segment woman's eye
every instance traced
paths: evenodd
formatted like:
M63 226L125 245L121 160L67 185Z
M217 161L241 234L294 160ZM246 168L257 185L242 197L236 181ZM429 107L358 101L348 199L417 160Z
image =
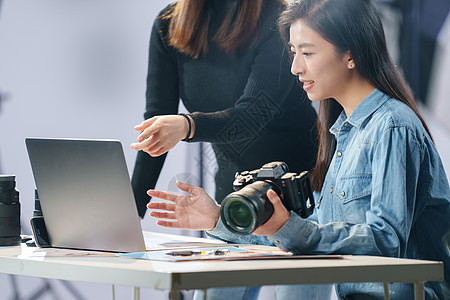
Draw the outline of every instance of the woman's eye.
M302 55L305 56L309 56L312 54L307 52L302 52Z

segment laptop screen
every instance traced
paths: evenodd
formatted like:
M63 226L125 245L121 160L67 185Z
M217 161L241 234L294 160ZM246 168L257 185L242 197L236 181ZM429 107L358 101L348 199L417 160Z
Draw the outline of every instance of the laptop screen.
M145 251L145 247L139 218L133 194L122 146L119 140L52 139L48 138L26 138L26 144L47 230L53 247L57 247L120 252L132 252Z

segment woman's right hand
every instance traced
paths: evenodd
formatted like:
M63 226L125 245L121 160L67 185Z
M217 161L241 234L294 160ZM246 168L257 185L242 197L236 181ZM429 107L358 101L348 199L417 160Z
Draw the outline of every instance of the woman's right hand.
M146 206L151 210L150 216L158 219L157 224L164 227L173 228L195 230L212 230L216 225L219 219L220 213L220 206L201 188L177 181L177 187L181 190L191 194L187 195L175 194L161 191L151 190L147 192L149 196L169 201L167 202L158 202L152 201Z
M138 142L131 144L131 148L137 150L141 150L155 157L162 155L172 149L179 142L185 138L188 133L190 138L194 137L195 128L195 124L191 116L186 116L190 119L191 128L190 133L188 129L189 124L185 117L180 115L165 115L161 116L156 116L146 120L140 124L135 126L134 129L142 132L138 137Z

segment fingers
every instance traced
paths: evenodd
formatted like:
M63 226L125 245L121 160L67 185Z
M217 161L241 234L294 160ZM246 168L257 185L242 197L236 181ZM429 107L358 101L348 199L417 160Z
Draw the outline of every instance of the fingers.
M162 191L150 190L146 192L149 196L154 197L165 200L176 202L179 197L184 197L184 195L180 195L166 192ZM153 202L151 202L147 205L154 204L154 202Z
M162 147L156 150L146 150L146 152L150 154L153 157L157 157L162 155L169 151L170 150L164 147Z
M155 154L161 152L163 148L150 147L146 147L145 145L138 143L134 143L130 145L131 148L138 151L143 151L154 157L158 156L160 156ZM165 150L164 153L166 152ZM158 146L157 144L156 146Z
M149 119L148 119L139 124L135 126L134 127L135 130L140 131L141 131L152 125L156 120L158 118L154 117Z
M149 139L149 137L150 137L159 130L159 128L155 126L149 126L139 135L137 139L139 143L143 143L142 142Z
M159 220L155 223L158 225L163 227L172 228L181 228L179 224L179 222L171 221L167 221Z
M157 131L153 129L148 131L152 134L147 135L143 133L138 137L138 141L137 143L133 143L131 144L131 148L137 150L143 150L149 152L149 151L157 149L160 139L155 137L155 135L151 135Z
M283 215L283 218L289 218L290 213L288 211L282 202L278 194L272 189L267 192L267 196L269 200L270 200L274 207L274 213L276 213L278 215Z
M202 190L201 188L191 185L190 184L181 182L177 180L176 184L179 189L192 195L197 194L198 194L200 190Z
M174 228L180 228L179 222L178 221L176 217L175 210L176 206L177 205L168 203L160 202L152 202L147 205L148 209L164 210L162 211L151 211L149 215L160 220L157 220L156 224L163 227ZM171 194L166 193L166 194L170 195Z
M278 195L274 190L271 189L267 191L267 196L270 201L274 206L274 207L279 205L283 205L281 201L281 200Z
M256 229L253 233L255 235L263 235L270 236L274 234L286 223L290 216L290 214L284 206L280 198L275 191L269 190L266 195L269 200L272 204L274 208L274 212L268 221Z
M148 209L161 210L173 212L175 211L175 204L168 203L164 202L152 202L146 205Z
M159 147L159 143L152 147L145 147L144 145L137 143L133 143L135 144L131 144L131 148L138 151L143 151L147 153L153 157L157 157L163 154L164 154L170 150L165 147Z
M154 117L144 121L140 124L139 124L134 127L135 130L144 131L138 136L137 141L139 142L131 144L131 148L137 150L144 150L150 154L151 150L155 150L155 146L159 143L159 139L155 139L153 135L159 130L158 126L152 126L158 119L158 117Z
M163 116L158 116L145 120L140 124L135 126L135 130L142 130L141 134L138 137L136 143L131 144L131 148L135 150L142 150L155 157L165 154L171 149L186 135L185 130L187 130L185 122L187 122L184 117L176 115L167 115Z
M148 214L152 217L159 219L173 220L177 220L175 214L176 213L172 213L162 212L153 211Z
M143 151L154 157L160 156L164 154L170 150L173 146L169 145L167 140L161 140L161 139L158 133L158 129L151 127L152 129L151 131L141 134L138 139L141 142L133 143L130 146L131 148L138 151L142 150ZM152 134L147 138L143 139L147 133Z

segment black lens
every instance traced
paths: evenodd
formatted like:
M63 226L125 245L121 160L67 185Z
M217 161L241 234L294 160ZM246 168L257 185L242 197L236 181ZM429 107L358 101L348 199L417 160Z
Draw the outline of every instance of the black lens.
M20 213L19 192L15 188L15 175L0 175L0 246L11 246L20 244L20 234L21 230L20 223Z
M222 203L220 213L225 226L232 232L243 235L252 233L258 227L269 219L273 212L273 207L272 205L265 195L268 190L272 188L272 184L265 181L257 181L246 186L240 190L232 193L225 198Z
M221 213L226 225L233 232L246 234L248 232L252 232L255 228L256 216L255 209L251 203L247 200L238 195L226 198L227 201L222 202L222 206Z
M0 204L12 204L17 201L16 200L15 180L15 176L11 175L0 175Z
M252 213L252 209L249 207L247 202L237 201L235 201L230 205L228 209L229 215L232 220L237 226L245 228L251 225L252 221L253 214Z

